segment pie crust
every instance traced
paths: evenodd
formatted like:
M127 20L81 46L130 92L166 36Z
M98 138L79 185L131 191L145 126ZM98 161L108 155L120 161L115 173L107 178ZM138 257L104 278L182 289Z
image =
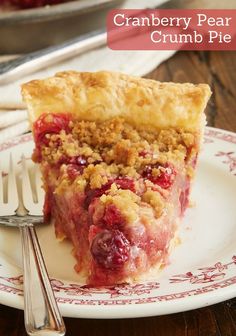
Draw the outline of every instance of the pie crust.
M161 129L166 128L181 128L185 130L194 131L201 129L205 117L203 113L211 93L209 86L205 84L194 85L189 83L184 84L170 83L163 83L153 80L130 76L123 74L112 72L79 73L70 71L56 74L55 76L44 80L35 80L23 85L22 90L23 97L28 107L31 122L35 121L42 113L63 113L67 112L72 114L79 120L102 121L115 117L121 117L138 128L157 128Z

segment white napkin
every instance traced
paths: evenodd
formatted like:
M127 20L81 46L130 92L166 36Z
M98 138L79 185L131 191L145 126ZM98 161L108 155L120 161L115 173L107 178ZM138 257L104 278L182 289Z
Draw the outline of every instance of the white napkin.
M28 120L25 120L23 121L5 128L0 131L0 143L4 141L14 137L22 134L28 131L29 129L29 124Z
M141 0L126 0L122 7L120 8L135 9L150 8L154 8L161 5L162 4L168 1L169 0L147 0L149 1Z
M7 127L13 125L11 124L16 124L27 119L27 111L25 110L13 110L15 111L10 110L6 110L4 111L0 111L0 130Z
M25 110L4 110L0 111L0 143L8 139L26 132L29 130L29 123L27 119L27 111Z
M5 110L4 113L0 114L0 143L6 139L22 133L26 131L27 123L22 124L22 120L26 120L26 111L18 111L25 108L21 98L20 89L21 84L36 78L43 78L54 75L56 72L68 70L87 71L94 71L105 70L118 71L134 75L143 76L155 69L158 65L173 55L175 51L115 51L110 49L106 46L105 46L80 55L37 72L7 85L0 86L0 110ZM125 8L147 8L147 1L143 0L129 0L125 2ZM165 0L148 0L148 7L150 8L159 5L167 1Z

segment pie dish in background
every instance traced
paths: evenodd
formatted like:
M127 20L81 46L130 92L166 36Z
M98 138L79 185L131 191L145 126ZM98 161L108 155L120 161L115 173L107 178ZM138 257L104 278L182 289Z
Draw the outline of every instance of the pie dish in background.
M0 5L0 54L18 54L30 52L44 48L53 45L61 43L67 40L92 31L106 27L105 26L107 10L119 5L124 1L120 0L76 0L72 1L68 1L50 6L26 9L8 10L4 9L3 5Z

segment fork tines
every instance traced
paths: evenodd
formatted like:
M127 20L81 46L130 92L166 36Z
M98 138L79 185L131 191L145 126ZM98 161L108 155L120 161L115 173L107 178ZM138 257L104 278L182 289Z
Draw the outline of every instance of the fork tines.
M12 156L12 154L10 154L9 165L8 173L6 179L7 177L7 188L6 199L4 196L4 188L3 173L1 169L0 170L0 215L3 216L15 215L15 212L18 206L19 201L18 198L18 194L15 174L13 161Z

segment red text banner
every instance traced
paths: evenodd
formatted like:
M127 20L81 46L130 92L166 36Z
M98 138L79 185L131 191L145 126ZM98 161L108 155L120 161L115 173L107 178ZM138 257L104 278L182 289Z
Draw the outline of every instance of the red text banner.
M186 50L236 50L236 10L202 10L198 9L178 10L166 9L160 10L122 10L116 9L110 11L107 18L107 38L108 46L114 50L175 50L179 49Z

